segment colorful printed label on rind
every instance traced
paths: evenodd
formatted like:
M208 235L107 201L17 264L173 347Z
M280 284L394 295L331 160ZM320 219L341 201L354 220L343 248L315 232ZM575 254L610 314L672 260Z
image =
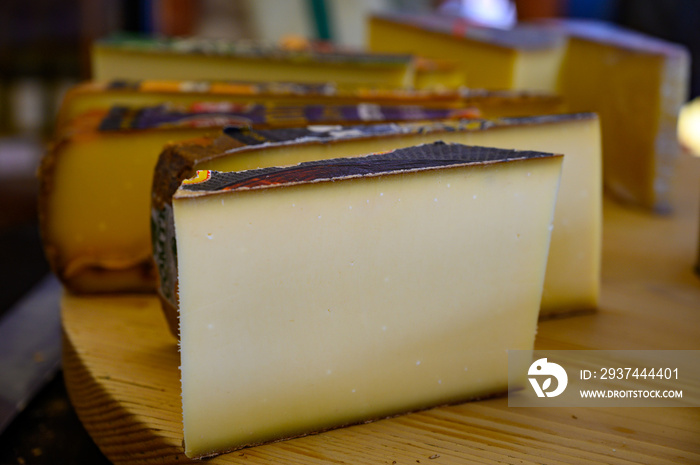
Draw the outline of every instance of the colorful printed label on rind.
M225 94L245 96L254 96L264 94L296 96L315 95L325 95L329 96L338 95L339 91L334 83L317 83L270 82L226 81L175 81L153 80L136 81L122 80L114 80L105 85L105 90L127 90L141 92L174 92L178 93ZM396 95L401 95L399 91L395 91ZM385 93L391 94L390 90Z
M258 129L234 127L224 128L224 134L247 146L263 145L273 143L297 142L315 140L324 142L343 139L428 132L445 131L455 131L479 128L489 123L482 120L475 120L467 121L461 120L459 121L424 124L420 123L398 123L350 126L334 125L321 125L281 129Z
M501 118L494 120L467 119L426 123L411 123L413 122L366 125L321 125L281 129L256 129L245 127L228 127L223 130L224 134L247 146L251 146L307 140L316 140L325 142L342 139L418 133L430 133L450 131L463 131L484 129L488 127L535 124L544 124L575 120L597 118L594 113L577 113L511 118Z
M208 181L211 177L212 170L198 170L195 176L191 178L186 179L182 181L182 185L187 185L196 184Z
M113 107L99 125L99 131L110 131L178 128L201 128L231 126L280 125L301 125L330 122L334 123L357 122L426 120L436 119L473 118L480 116L477 109L458 109L428 108L412 105L387 106L372 104L344 105L281 105L223 102L201 102L193 104L186 108L181 108L165 105L141 108L134 108L119 106Z

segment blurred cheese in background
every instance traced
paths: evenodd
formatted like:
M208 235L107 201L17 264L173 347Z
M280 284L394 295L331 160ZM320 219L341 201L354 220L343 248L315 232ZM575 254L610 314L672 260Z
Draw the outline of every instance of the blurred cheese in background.
M418 89L457 89L466 85L465 73L461 72L456 62L445 60L428 59L423 57L416 57L415 66L415 75L413 88Z
M697 98L684 105L680 113L678 127L678 136L681 146L692 155L700 158L700 98ZM696 273L700 276L700 227L698 233L699 236L697 250L697 259L695 269Z
M683 105L679 116L678 127L678 138L682 147L693 155L700 157L700 98L697 98Z
M600 114L603 131L604 181L606 189L620 200L661 212L670 211L669 188L678 151L676 132L677 114L688 95L690 77L688 52L684 47L603 22L566 20L521 23L508 30L482 27L460 18L440 16L394 14L377 14L369 20L368 44L371 50L396 53L416 53L431 58L452 58L465 73L467 84L487 88L505 88L538 89L561 94L572 111L594 111Z
M619 199L661 212L671 211L670 190L675 162L680 151L676 133L678 113L688 96L690 81L690 56L684 47L605 23L590 21L559 20L546 23L568 37L566 53L560 74L558 90L574 111L595 111L600 115L603 129L604 165L604 181L606 189Z
M114 106L141 107L163 104L190 105L199 102L216 102L303 105L321 104L338 105L369 103L380 105L418 105L425 108L477 108L482 116L489 117L518 116L563 113L566 109L562 99L553 94L518 91L489 91L474 89L420 91L397 89L362 88L351 90L340 89L333 83L311 84L307 83L273 82L266 83L231 81L198 81L152 80L128 81L120 80L105 83L85 82L73 87L67 94L60 109L56 126L57 133L68 126L74 119L84 113L110 109Z
M312 83L332 82L341 87L411 88L414 81L414 64L411 56L395 54L375 54L316 49L296 51L249 41L229 41L198 38L162 39L140 37L116 36L96 42L92 49L92 78L97 81L108 81L119 79L244 80L260 82L283 81L308 82Z
M306 83L233 81L131 80L117 80L108 82L85 82L73 87L67 94L59 112L57 125L58 130L86 111L107 110L116 105L134 107L143 107L162 104L189 105L197 102L270 103L297 105L304 104L354 104L366 101L386 105L407 104L420 105L425 107L438 106L460 106L459 95L454 92L434 93L387 89L375 89L341 90L332 82L314 84Z
M489 89L515 89L551 92L556 91L556 79L563 51L563 40L559 35L538 28L519 26L512 29L500 29L480 27L458 17L399 14L376 14L369 19L368 46L370 50L383 53L410 53L435 59L452 60L465 76L465 86Z

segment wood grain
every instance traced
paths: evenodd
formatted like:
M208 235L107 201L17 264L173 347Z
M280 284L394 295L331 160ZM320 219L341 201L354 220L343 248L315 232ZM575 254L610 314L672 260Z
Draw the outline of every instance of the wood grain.
M318 464L323 463L384 464L461 464L468 463L547 464L598 463L620 464L639 463L700 463L700 408L508 408L505 397L426 411L235 452L207 460L211 464L246 463ZM179 464L191 462L183 454L177 344L169 332L154 296L79 297L66 294L63 301L64 368L69 394L79 416L101 450L116 464ZM700 279L692 273L697 248L700 189L700 159L682 158L674 193L675 214L663 218L606 201L604 208L604 244L601 307L596 313L540 322L536 345L537 349L700 349Z

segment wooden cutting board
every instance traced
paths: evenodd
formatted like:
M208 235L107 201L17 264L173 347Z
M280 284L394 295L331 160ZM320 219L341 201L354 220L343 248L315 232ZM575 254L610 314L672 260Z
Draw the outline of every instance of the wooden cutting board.
M243 450L207 460L211 464L240 463L311 464L329 463L378 464L550 463L555 464L588 463L700 463L700 408L508 408L506 397L446 407ZM181 464L191 462L183 455L177 344L168 331L155 296L79 297L65 294L63 301L64 369L69 395L84 425L103 452L116 464ZM700 189L700 160L683 156L674 193L674 215L660 217L605 201L604 208L604 242L601 309L596 313L540 322L536 344L537 349L700 349L700 278L691 272L697 256Z

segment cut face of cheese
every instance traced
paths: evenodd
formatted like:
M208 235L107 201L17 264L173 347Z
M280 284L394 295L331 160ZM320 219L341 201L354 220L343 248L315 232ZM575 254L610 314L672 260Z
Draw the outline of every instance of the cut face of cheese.
M551 92L556 89L556 79L563 52L563 40L559 35L541 28L520 26L510 30L498 30L468 25L460 19L444 16L435 16L396 14L384 14L370 17L368 45L373 52L390 53L411 53L434 59L451 60L465 76L465 85L473 88L496 89L522 89Z
M78 293L90 292L149 291L153 289L154 271L150 263L152 255L148 221L150 205L149 194L157 155L169 141L208 134L212 129L187 129L171 131L139 131L128 134L111 132L95 132L71 137L57 143L43 160L40 171L41 191L39 209L43 243L47 258L56 274L67 288Z
M419 91L388 89L370 89L344 90L328 84L216 82L198 81L159 81L146 80L129 82L120 81L109 83L88 82L77 85L68 92L62 103L56 126L58 131L66 127L77 117L88 111L107 110L115 106L144 107L166 104L188 106L201 102L228 102L236 104L293 105L351 105L365 102L388 106L401 105L416 105L428 108L436 107L443 108L476 108L486 117L523 116L564 113L563 99L551 94L510 91L448 90ZM436 83L429 72L424 72L424 88Z
M603 23L571 20L550 23L553 27L569 36L568 46L560 77L560 92L573 111L596 111L601 117L604 153L604 181L606 189L618 199L662 212L670 210L669 190L679 149L676 135L677 119L681 106L687 98L689 74L689 55L683 47Z
M352 88L363 87L410 88L414 81L413 57L406 55L371 54L335 51L327 52L308 50L297 51L281 49L260 44L189 38L184 39L112 38L94 43L92 50L92 79L103 82L120 79L236 80L258 82L283 81L318 83L323 82L335 82L340 86Z
M507 349L532 349L562 157L536 153L433 144L375 156L323 162L287 168L234 173L206 172L177 191L173 203L179 260L182 392L185 450L187 457L200 457L407 412L504 392L507 388Z
M172 217L170 199L182 180L198 169L237 171L272 166L285 166L305 161L354 156L442 140L448 142L512 149L545 151L565 154L561 185L557 204L541 312L543 316L595 309L599 299L602 207L600 133L597 117L589 114L528 118L516 118L491 122L481 121L427 124L406 124L389 126L333 128L324 132L321 128L261 131L231 130L229 135L210 142L203 141L171 146L160 157L154 179L153 223L154 227L153 244L160 281L158 289L172 332L177 335L177 302L176 257L172 255L174 238L167 233ZM242 149L240 143L253 144Z
M152 261L150 222L150 195L155 164L164 145L176 140L200 137L229 124L283 127L293 126L313 121L320 123L336 123L381 120L406 120L456 117L471 112L465 109L406 107L384 107L376 105L322 106L283 106L220 104L202 104L194 108L153 107L133 109L122 107L115 108L107 114L86 115L73 122L42 162L41 179L40 219L46 254L55 273L70 290L81 293L127 291L138 292L153 290L156 279Z

